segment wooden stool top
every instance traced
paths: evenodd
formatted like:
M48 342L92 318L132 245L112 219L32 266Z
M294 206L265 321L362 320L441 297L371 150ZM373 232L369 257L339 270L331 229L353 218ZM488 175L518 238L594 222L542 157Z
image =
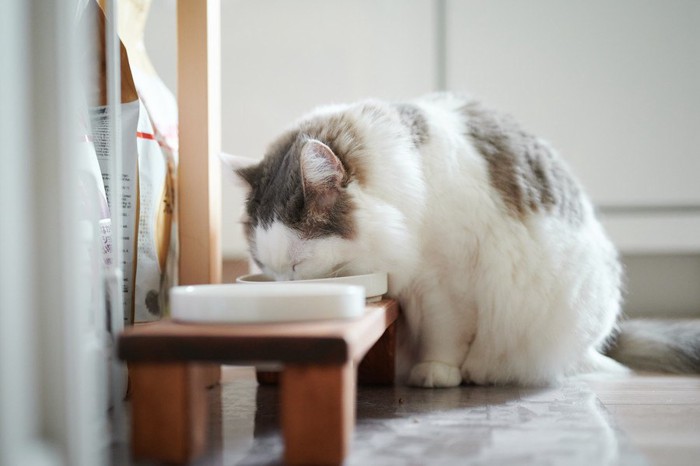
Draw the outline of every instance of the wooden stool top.
M118 352L120 359L132 362L172 362L181 361L229 363L269 362L292 363L335 364L360 360L385 331L398 317L398 305L395 300L386 299L376 303L367 304L365 315L357 319L280 323L249 324L181 324L168 319L157 322L139 325L126 329L119 338Z

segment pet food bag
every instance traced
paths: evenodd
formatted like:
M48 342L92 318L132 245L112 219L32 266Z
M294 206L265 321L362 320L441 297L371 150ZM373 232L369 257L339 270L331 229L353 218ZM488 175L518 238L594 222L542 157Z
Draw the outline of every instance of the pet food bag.
M133 323L134 286L136 253L135 244L137 233L137 225L139 201L138 184L138 151L135 137L139 120L139 100L121 104L121 116L122 132L121 136L122 154L122 172L118 177L112 173L111 154L109 147L110 133L110 115L108 105L89 108L91 135L98 161L106 194L108 201L113 183L120 182L122 191L121 205L122 209L123 271L123 281L122 286L124 310L124 324L129 325ZM110 204L110 211L114 208Z
M168 290L175 282L176 238L174 221L175 209L175 196L174 177L176 160L164 139L151 122L150 113L142 103L136 137L138 153L139 181L139 212L135 283L134 322L142 322L156 320L166 313Z

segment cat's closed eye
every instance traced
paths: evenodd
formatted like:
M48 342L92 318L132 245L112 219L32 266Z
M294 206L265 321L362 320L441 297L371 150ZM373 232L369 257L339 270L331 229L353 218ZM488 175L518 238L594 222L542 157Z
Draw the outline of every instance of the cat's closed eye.
M294 261L291 266L292 272L298 272L301 265L304 264L305 260L306 259L300 258Z

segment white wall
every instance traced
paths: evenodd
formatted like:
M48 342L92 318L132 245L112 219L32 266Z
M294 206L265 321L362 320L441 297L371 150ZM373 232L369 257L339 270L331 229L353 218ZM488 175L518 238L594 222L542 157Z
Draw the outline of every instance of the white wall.
M519 1L447 0L447 87L454 89L467 89L494 106L511 112L528 129L552 142L569 162L604 215L603 220L614 241L624 252L633 254L684 253L700 251L700 108L700 2L693 0L553 0Z
M630 205L700 204L700 100L700 2L693 0L604 0L470 1L450 0L448 22L448 88L468 89L495 106L510 111L528 128L551 141L569 161L598 204Z
M534 0L526 2L515 0L352 0L227 1L222 4L223 76L223 150L259 158L267 145L287 124L315 105L367 97L404 98L435 90L444 84L446 88L473 93L492 106L513 114L529 130L551 141L573 167L595 201L604 207L603 219L616 244L630 258L630 289L640 289L629 297L633 306L644 308L642 284L647 289L657 256L680 278L689 263L700 265L700 155L700 2L693 0ZM174 0L155 0L145 38L155 66L174 90ZM244 256L245 245L237 224L242 202L241 193L224 184L223 251L226 257ZM688 286L675 307L700 309Z
M323 104L351 101L366 97L395 99L406 98L431 90L434 79L432 2L420 0L346 0L329 2L316 0L234 1L222 1L222 147L225 152L260 158L273 138L303 113ZM175 4L173 0L156 0L153 4L146 32L146 44L154 65L171 89L175 89L175 62L174 45ZM234 257L245 255L244 241L239 224L243 194L223 180L223 256Z
M694 254L673 255L645 254L629 254L622 257L627 276L625 304L625 311L632 316L652 317L656 316L693 317L700 318L700 255Z

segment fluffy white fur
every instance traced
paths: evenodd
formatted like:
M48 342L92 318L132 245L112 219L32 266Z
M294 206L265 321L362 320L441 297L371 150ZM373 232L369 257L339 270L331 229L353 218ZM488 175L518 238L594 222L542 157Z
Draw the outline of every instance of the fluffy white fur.
M487 163L464 136L465 116L456 109L465 102L449 95L428 97L415 101L426 117L431 137L417 149L409 133L365 113L362 104L321 109L309 117L344 112L364 136L365 150L355 155L364 168L364 186L352 181L346 188L354 200L357 235L350 241L335 236L306 240L279 221L255 231L257 254L266 271L281 279L296 279L341 273L352 274L384 269L390 276L390 295L399 299L405 320L404 350L401 357L409 384L427 387L450 387L464 382L538 384L549 383L564 375L596 370L623 370L622 366L598 352L613 329L620 309L620 276L617 253L595 217L590 201L584 199L583 223L574 227L564 219L545 213L533 213L523 220L507 214L501 195L490 183Z

